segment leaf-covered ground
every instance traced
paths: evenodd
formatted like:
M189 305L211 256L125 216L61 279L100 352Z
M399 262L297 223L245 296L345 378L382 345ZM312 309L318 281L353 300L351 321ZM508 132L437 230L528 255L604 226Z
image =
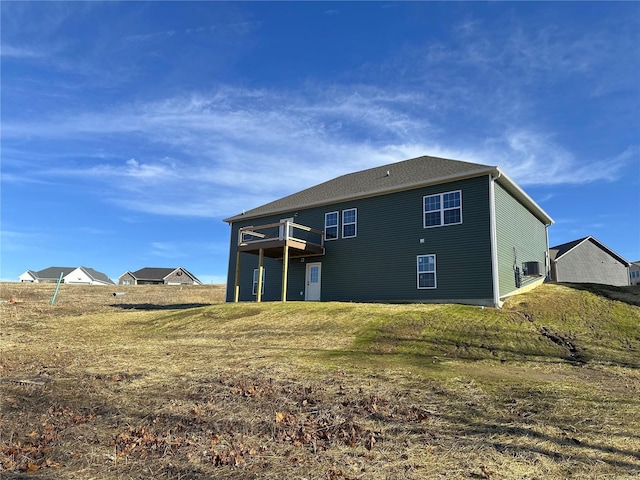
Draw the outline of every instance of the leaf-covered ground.
M133 478L201 479L208 478L388 479L457 478L516 479L579 478L599 479L636 478L640 472L640 308L634 304L638 290L619 291L624 302L587 291L549 284L511 300L501 310L453 305L388 305L321 303L223 304L221 287L117 287L126 294L115 297L103 287L63 286L54 306L49 305L53 286L1 284L0 298L15 301L0 304L2 319L0 467L1 478Z

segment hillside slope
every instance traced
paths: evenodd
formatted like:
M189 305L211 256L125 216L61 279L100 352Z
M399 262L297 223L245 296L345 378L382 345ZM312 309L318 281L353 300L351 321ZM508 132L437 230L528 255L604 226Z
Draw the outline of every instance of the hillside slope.
M220 303L222 288L209 286L196 288L130 287L114 298L112 290L73 286L62 289L54 307L49 304L53 286L2 285L1 298L11 295L18 303L0 303L2 353L0 357L1 389L0 475L4 478L93 478L112 479L301 478L332 480L392 478L421 479L637 478L640 473L640 372L640 307L634 305L635 291L621 292L626 301L613 300L588 290L550 284L509 300L502 310L451 305L393 305L333 303Z

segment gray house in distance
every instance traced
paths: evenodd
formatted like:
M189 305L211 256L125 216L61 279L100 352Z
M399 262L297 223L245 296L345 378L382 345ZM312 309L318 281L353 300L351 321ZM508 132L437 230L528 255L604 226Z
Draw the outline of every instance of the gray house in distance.
M589 236L550 248L551 266L551 280L558 282L581 283L593 283L620 286L629 285L629 262L593 237Z
M201 283L192 273L181 267L171 268L146 267L132 272L128 271L119 277L119 285L201 285Z
M640 283L640 261L636 262L630 262L629 271L630 286L631 285L639 285Z
M226 219L232 227L226 301L296 300L378 302L422 302L455 303L500 306L506 296L543 282L549 270L547 227L554 221L498 167L424 156L345 175Z

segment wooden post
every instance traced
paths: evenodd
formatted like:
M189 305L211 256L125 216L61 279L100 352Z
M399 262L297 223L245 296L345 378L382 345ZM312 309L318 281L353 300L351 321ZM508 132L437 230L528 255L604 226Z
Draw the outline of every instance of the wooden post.
M234 293L234 303L237 303L239 300L239 293L240 287L239 289L240 275L240 262L241 254L240 250L237 251L236 260L235 276Z
M262 290L262 279L263 269L264 253L264 249L259 249L259 259L258 272L257 285L256 298L256 302L261 302Z
M286 302L287 285L288 277L289 250L289 249L285 242L283 257L283 261L282 284L282 296L281 298L282 302Z

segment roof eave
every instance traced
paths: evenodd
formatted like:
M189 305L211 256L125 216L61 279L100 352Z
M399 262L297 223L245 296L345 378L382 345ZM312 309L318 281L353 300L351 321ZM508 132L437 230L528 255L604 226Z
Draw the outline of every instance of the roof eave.
M523 190L503 171L498 167L496 167L496 180L507 189L540 220L547 226L553 225L554 221L527 193Z
M356 195L346 195L339 197L335 197L326 202L324 201L313 202L290 207L273 210L267 213L255 214L239 214L222 220L230 225L234 222L242 220L246 220L288 212L295 210L311 208L325 205L329 205L346 201L356 200L420 188L426 186L436 185L491 174L496 174L501 171L496 167L485 167L474 171L456 175L441 177L425 181L414 182L396 186L392 188L379 189Z
M603 250L607 252L610 255L614 257L622 263L627 267L629 267L633 263L628 261L605 245L603 244L594 237L590 235L583 239L573 247L565 252L561 255L556 258L556 261L560 260L564 257L570 252L571 252L581 245L587 241L592 241Z

